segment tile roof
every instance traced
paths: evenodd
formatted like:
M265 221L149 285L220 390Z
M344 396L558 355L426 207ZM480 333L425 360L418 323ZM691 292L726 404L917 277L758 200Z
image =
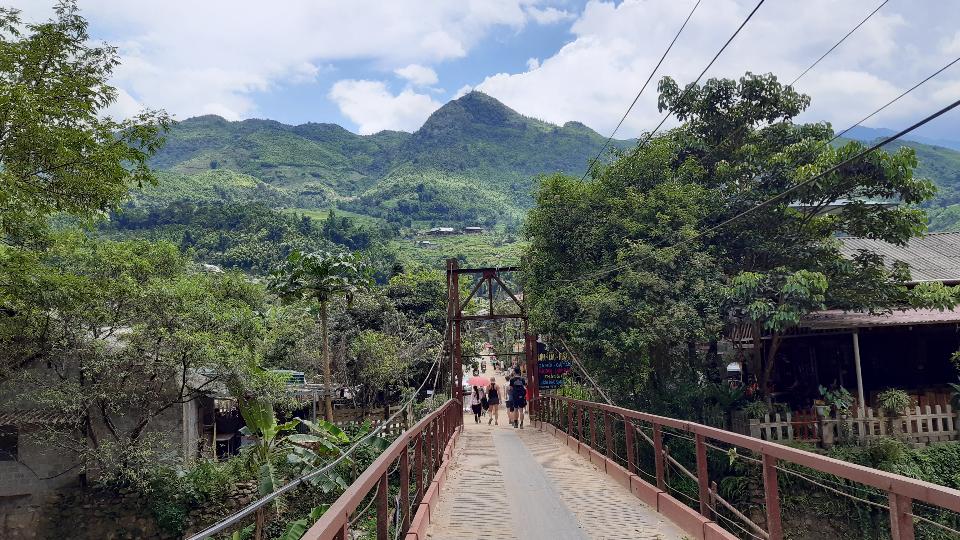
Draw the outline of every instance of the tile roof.
M911 271L911 283L935 281L960 281L960 232L929 233L928 235L910 239L904 247L877 240L855 237L840 237L841 251L846 258L855 255L861 250L868 250L882 255L888 265L896 261L907 263Z

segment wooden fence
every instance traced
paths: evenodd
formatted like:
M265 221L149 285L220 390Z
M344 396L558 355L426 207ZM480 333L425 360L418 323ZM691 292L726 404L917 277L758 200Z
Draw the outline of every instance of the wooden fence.
M399 410L400 406L391 406L388 410L384 408L376 409L334 409L334 424L342 428L351 427L356 427L367 421L374 427L378 426L383 422L385 417L389 417ZM390 424L384 429L383 434L387 436L394 436L400 434L408 427L409 422L405 415L400 415Z
M779 414L767 414L761 419L750 419L749 424L749 433L752 437L772 441L801 441L819 443L827 446L844 437L862 440L884 436L904 437L918 445L960 439L960 432L956 413L950 405L912 406L905 415L893 419L871 408L853 411L847 418L821 418L813 411L786 412L783 416Z

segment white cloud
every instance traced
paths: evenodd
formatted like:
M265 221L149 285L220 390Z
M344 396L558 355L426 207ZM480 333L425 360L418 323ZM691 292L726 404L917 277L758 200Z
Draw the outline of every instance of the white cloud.
M394 73L408 81L415 86L429 86L438 83L438 77L435 71L428 67L417 64L410 64L404 67L394 70Z
M119 2L115 0L78 0L82 13L91 23L93 37L119 45L122 63L112 82L141 103L156 108L164 108L182 118L215 110L229 118L243 118L258 114L254 93L274 90L283 85L316 81L320 66L351 60L369 61L386 72L410 64L426 64L464 57L496 28L520 29L531 21L524 9L529 0L392 0L354 0L335 2L317 2L313 0L288 0L279 5L256 0L165 0L161 2ZM34 20L48 17L52 3L35 0L11 0L12 5L26 9L26 16Z
M956 55L960 54L960 31L958 31L952 36L944 39L942 48L944 53L951 55Z
M420 127L429 115L442 105L427 94L419 94L407 88L394 96L382 81L360 80L347 80L335 82L328 96L337 104L343 114L358 125L358 133L363 134L372 134L386 129L412 131Z
M571 20L575 18L574 14L567 11L558 9L553 7L540 8L533 6L526 7L527 14L537 23L543 25L555 24L562 21Z
M574 38L551 56L540 59L539 68L513 73L499 73L488 76L474 86L522 113L560 124L577 119L606 134L615 126L688 13L693 3L670 0L624 0L620 2L591 0L570 28ZM889 3L797 84L801 91L811 94L814 102L801 120L829 120L838 125L856 121L946 63L951 58L930 52L960 46L960 10L945 10L936 2L924 1L921 5ZM757 73L773 72L788 83L876 7L875 0L809 0L801 11L791 2L766 2L705 77L741 77L747 70ZM661 117L656 104L656 83L662 75L671 75L682 84L692 81L755 5L754 0L719 0L702 3L661 68L621 129L620 136L636 136L656 125ZM922 112L941 107L934 90L947 87L949 80L960 81L960 68L954 74L944 73L942 85L931 84L893 106L892 111L871 120L870 125L896 127L908 124Z
M532 71L538 69L540 66L540 59L533 57L528 59L526 63L528 71Z

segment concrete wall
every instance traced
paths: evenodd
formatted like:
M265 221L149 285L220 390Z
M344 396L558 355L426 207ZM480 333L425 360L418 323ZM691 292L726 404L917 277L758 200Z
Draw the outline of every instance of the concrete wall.
M0 461L0 538L7 540L20 540L33 539L46 501L51 495L61 490L79 485L79 467L71 469L77 462L77 456L52 445L41 443L28 432L20 431L18 452L20 461Z

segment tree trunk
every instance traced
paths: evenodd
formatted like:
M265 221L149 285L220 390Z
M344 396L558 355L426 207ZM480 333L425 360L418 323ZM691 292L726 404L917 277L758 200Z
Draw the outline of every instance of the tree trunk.
M325 409L324 413L326 421L333 423L333 419L332 397L333 389L330 358L328 328L328 309L327 302L321 302L321 311L320 316L322 340L322 354L323 370L325 386L325 395L324 399L325 405Z
M776 357L783 337L777 332L773 332L771 338L771 344L770 349L766 357L766 362L762 371L762 378L760 382L762 394L768 406L772 404L772 398L769 392L769 382L772 376L774 370Z

